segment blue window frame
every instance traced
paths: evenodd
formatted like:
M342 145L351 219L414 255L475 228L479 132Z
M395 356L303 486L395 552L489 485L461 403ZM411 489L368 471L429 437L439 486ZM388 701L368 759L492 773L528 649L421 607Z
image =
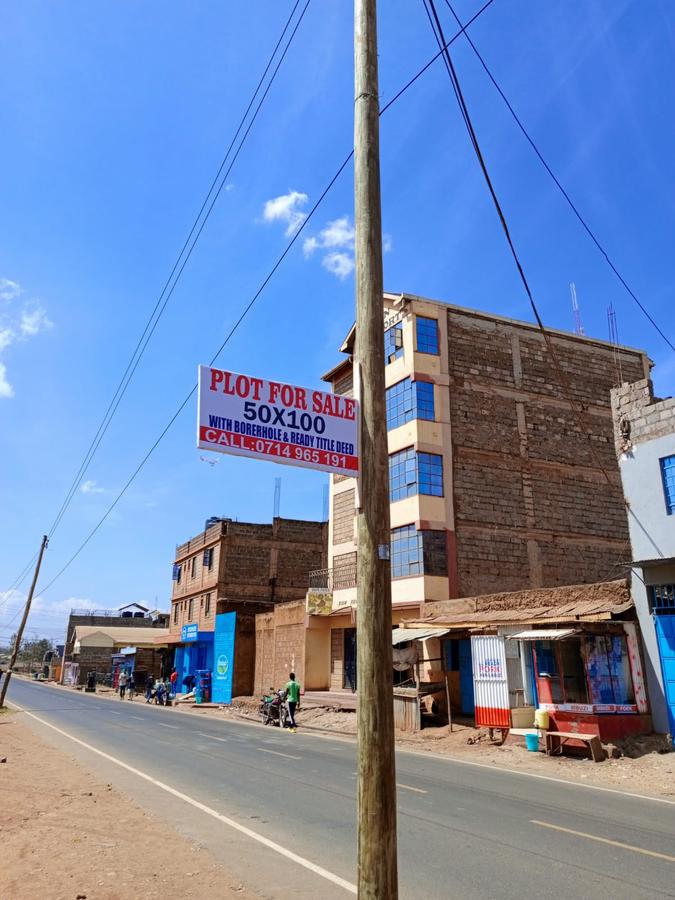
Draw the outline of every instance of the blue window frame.
M438 355L439 351L438 324L436 319L418 316L416 318L416 331L417 351L434 355Z
M417 454L417 463L419 486L419 493L434 496L443 496L443 475L442 456L440 455L421 452Z
M416 531L414 524L393 529L391 535L391 578L403 577L411 575L422 574L423 566L422 533Z
M389 471L390 503L416 494L418 490L417 463L414 448L408 449L389 455Z
M391 578L397 578L423 574L447 577L447 547L445 531L417 531L413 524L391 530Z
M434 421L435 417L434 394L434 384L429 382L413 382L410 378L406 378L386 390L386 398L387 429L391 430L416 418Z
M675 454L661 459L660 463L666 506L667 514L671 515L675 513Z
M385 364L388 365L396 359L403 356L403 332L402 323L398 323L385 331L384 335L385 349Z
M437 496L443 496L443 476L442 459L440 455L425 453L416 453L412 447L390 455L389 460L390 503L418 494Z
M651 602L651 611L657 615L671 615L675 616L675 584L665 584L661 585L654 585L650 586L649 590Z

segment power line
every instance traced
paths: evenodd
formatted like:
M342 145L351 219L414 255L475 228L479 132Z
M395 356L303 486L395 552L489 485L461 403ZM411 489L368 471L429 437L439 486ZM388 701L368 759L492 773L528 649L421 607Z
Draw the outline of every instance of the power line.
M629 295L671 350L675 350L675 346L661 328L625 280L610 257L607 251L601 243L542 154L534 140L527 130L507 97L484 60L468 32L463 32L466 38L490 80L504 102L519 128L566 201L583 228L606 261L610 268ZM450 1L445 1L460 28L462 23Z
M248 303L211 359L209 365L213 365L246 316L258 299L331 189L351 160L355 151L351 150L332 177L303 222L288 243ZM166 425L109 507L74 553L57 573L36 596L44 594L69 567L84 549L117 505L192 397L197 389L196 383L180 404ZM380 117L413 85L464 31L474 23L492 4L495 0L487 0L468 22L446 42L443 46L393 97L380 111Z
M535 319L553 363L564 395L583 432L589 438L588 449L596 465L612 488L616 487L592 443L591 433L582 404L574 398L569 382L562 368L550 336L543 323L510 233L506 219L492 182L480 147L451 57L446 46L443 52L446 66L463 119L507 241L512 256L522 283L529 300ZM422 0L433 30L436 41L441 46L446 44L441 23L436 10L434 0Z
M294 5L231 141L203 202L151 313L102 420L49 532L52 536L71 502L111 422L160 319L171 297L236 160L266 98L311 1L306 2L235 153L221 180L221 174L257 97L300 2L296 0ZM211 200L212 194L220 178L220 184ZM189 248L187 247L196 231L196 235ZM203 214L210 199L208 210Z

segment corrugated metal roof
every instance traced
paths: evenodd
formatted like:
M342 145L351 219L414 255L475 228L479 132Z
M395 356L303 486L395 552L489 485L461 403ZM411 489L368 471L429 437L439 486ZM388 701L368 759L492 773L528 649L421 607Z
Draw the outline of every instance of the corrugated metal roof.
M435 637L440 637L448 633L448 628L399 628L392 630L392 643L394 646L405 641L418 640L422 640Z
M577 633L577 630L572 628L562 629L530 629L506 635L506 639L511 640L560 640Z
M75 626L75 642L99 633L119 645L154 644L157 638L166 638L169 633L169 628L131 627L82 626Z

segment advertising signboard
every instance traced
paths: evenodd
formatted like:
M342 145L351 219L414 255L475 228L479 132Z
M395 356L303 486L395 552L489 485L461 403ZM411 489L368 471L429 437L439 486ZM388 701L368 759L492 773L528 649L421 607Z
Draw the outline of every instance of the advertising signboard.
M354 399L335 394L239 374L206 366L199 366L198 417L198 448L353 476L358 475L358 404Z
M181 633L181 642L192 642L198 640L198 624L196 623L182 625Z
M232 699L233 674L236 618L236 612L229 612L216 615L215 620L214 649L214 658L212 684L212 701L215 703L230 704Z

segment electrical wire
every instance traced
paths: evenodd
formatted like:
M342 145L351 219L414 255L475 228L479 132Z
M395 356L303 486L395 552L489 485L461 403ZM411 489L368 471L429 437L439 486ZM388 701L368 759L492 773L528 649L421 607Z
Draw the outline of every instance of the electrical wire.
M136 345L125 370L77 473L48 533L50 538L57 529L81 482L111 422L162 315L172 295L224 185L265 100L311 1L307 0L237 149L224 174L223 170L263 84L280 46L298 8L300 0L296 0L282 31L224 156L196 217ZM220 184L211 200L219 179ZM211 199L208 211L204 212Z
M595 464L611 487L617 489L616 481L612 479L592 443L592 430L589 425L584 407L573 395L569 381L561 365L551 337L542 320L536 304L522 265L511 236L505 216L491 179L472 123L455 68L446 46L443 52L446 66L463 119L507 241L511 253L530 304L538 328L551 358L564 396L582 431L588 437L588 448ZM422 0L433 30L435 38L440 47L446 45L441 23L436 10L434 0Z
M501 97L519 128L581 225L605 260L612 271L626 291L671 350L675 351L675 346L642 303L623 277L610 257L607 251L591 228L546 160L484 60L468 32L464 32L465 37L493 85ZM462 23L450 1L444 0L460 28Z
M290 240L240 315L211 359L209 365L213 365L260 296L331 189L351 160L354 152L352 149L342 162L299 228ZM36 596L40 596L48 591L70 566L85 548L117 505L197 390L196 383L180 404L164 428L106 511L66 563ZM460 36L469 27L491 6L494 0L487 0L467 23L447 41L441 49L412 77L403 86L380 111L380 117L401 97Z

